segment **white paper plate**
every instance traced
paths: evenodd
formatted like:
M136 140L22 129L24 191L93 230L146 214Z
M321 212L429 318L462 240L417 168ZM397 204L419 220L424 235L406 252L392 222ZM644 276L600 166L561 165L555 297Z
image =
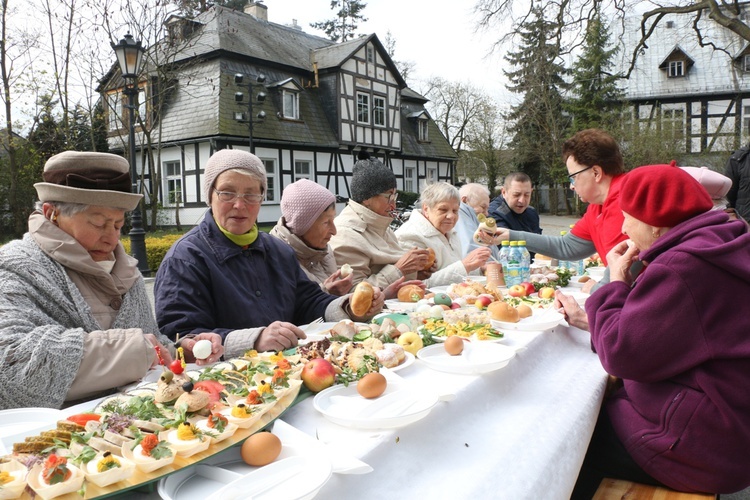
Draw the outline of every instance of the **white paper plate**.
M564 321L564 316L555 310L549 309L533 309L533 316L522 319L516 323L504 322L495 320L491 320L491 325L495 328L501 330L511 330L534 331L551 329Z
M470 343L465 346L463 351L460 355L454 356L449 355L442 344L435 344L421 349L417 354L417 358L426 363L430 368L440 371L451 373L473 375L494 371L505 367L515 355L516 349L505 345L492 343Z
M51 408L21 408L0 411L0 455L11 452L14 443L19 442L23 442L26 437L36 435L45 430L50 430L56 428L56 422L65 418L65 413L60 410Z
M373 399L366 399L359 395L355 383L348 386L339 385L326 389L316 395L313 401L313 407L331 421L342 426L361 429L382 429L399 428L417 421L427 416L431 409L438 403L438 394L423 387L414 386L402 381L396 382L389 379L387 389L380 397Z
M447 286L437 286L429 287L428 291L436 294L441 293L447 293L450 285L445 285Z
M406 351L404 352L405 356L404 361L395 367L389 368L389 370L395 372L403 369L410 366L414 363L416 359L414 355Z
M396 299L386 299L385 302L385 308L389 309L393 311L401 311L408 312L415 311L417 307L417 302L403 302Z
M210 498L252 498L256 500L287 499L292 500L313 498L331 477L332 469L330 461L319 454L310 453L311 449L283 445L281 453L274 462L264 467L255 467L248 465L241 459L240 446L233 447L198 464L184 469L159 481L158 492L163 500L206 500ZM241 492L240 496L233 496L230 490L235 488Z

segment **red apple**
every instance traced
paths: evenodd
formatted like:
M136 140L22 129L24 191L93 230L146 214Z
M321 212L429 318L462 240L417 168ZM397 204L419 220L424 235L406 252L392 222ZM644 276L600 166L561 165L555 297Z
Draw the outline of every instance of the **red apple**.
M474 305L481 310L485 310L488 305L494 301L494 297L488 294L481 294L475 299Z
M519 285L512 285L512 286L508 288L508 294L512 297L523 297L527 295L527 290L525 286L521 284L517 284Z
M324 358L315 358L306 363L301 373L301 378L305 386L311 391L315 393L319 392L331 386L335 383L336 372L332 364Z
M536 292L535 288L533 284L529 282L523 282L519 284L525 287L526 291L526 296L529 296Z

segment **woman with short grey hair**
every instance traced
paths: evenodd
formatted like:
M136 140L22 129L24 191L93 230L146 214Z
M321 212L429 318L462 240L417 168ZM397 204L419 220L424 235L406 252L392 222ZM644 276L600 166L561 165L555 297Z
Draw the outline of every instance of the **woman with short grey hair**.
M486 247L481 247L471 251L463 259L461 244L455 228L459 215L460 198L458 190L453 186L444 182L427 185L421 194L420 199L421 210L414 210L408 221L395 231L402 248L431 248L435 253L437 271L424 282L428 287L445 285L462 280L470 274L478 275L490 256L490 250Z

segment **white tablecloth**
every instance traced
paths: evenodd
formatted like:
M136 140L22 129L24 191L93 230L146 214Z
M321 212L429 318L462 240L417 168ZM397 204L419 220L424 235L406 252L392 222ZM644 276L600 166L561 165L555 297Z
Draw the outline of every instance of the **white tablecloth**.
M439 403L426 418L401 429L381 431L362 431L344 428L329 422L314 410L311 397L289 410L283 416L284 421L333 447L349 453L371 465L375 471L362 475L334 474L317 498L350 499L415 498L565 499L569 497L591 436L605 388L606 375L596 355L590 351L588 333L572 328L558 327L543 333L527 333L533 340L502 370L478 376L455 375L432 371L420 361L398 373L405 379L430 385L443 392L455 393L455 399Z

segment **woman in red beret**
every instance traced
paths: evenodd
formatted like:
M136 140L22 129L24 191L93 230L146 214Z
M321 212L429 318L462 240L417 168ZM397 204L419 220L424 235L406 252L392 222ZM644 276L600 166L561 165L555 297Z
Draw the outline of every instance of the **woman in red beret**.
M643 483L662 484L679 491L725 493L740 491L750 485L750 400L742 388L750 386L750 317L739 302L750 296L750 237L741 221L730 221L726 213L712 210L712 200L704 188L689 174L671 164L638 167L624 177L620 200L624 221L622 229L629 239L618 244L607 254L612 280L589 298L586 305L592 344L606 371L623 382L605 402L572 497L589 499L603 477L615 477ZM646 266L637 277L630 274L631 265L638 259Z

